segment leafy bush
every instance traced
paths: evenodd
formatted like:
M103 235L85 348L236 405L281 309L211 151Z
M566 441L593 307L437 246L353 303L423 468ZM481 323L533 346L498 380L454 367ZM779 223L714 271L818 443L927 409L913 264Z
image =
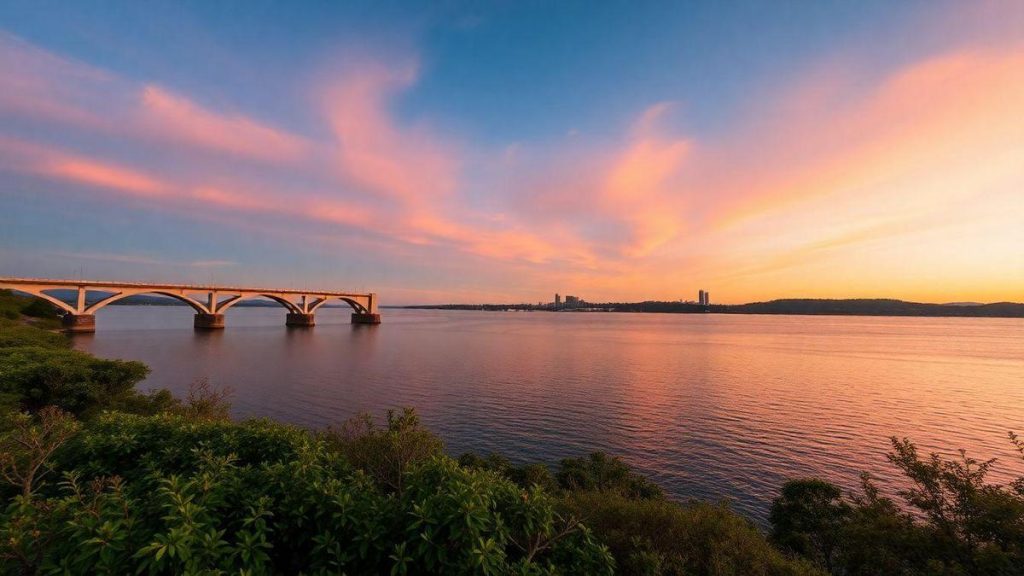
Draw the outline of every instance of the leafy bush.
M611 557L580 522L558 513L554 499L539 490L525 491L494 473L468 469L441 455L410 466L404 473L402 494L382 489L369 476L351 466L323 440L303 430L266 421L197 421L175 415L142 416L108 413L97 418L58 451L55 466L65 477L60 486L50 486L35 497L14 497L0 519L0 558L5 572L136 573L195 573L201 571L276 573L599 574L611 573Z
M65 349L70 348L70 342L68 338L61 334L46 331L35 327L22 325L0 326L0 349L22 347L35 347L49 349Z
M579 516L601 541L608 545L617 563L617 571L622 574L639 575L808 575L819 573L808 565L788 559L769 545L761 532L752 524L729 509L727 505L696 502L681 504L662 499L632 499L613 492L580 491L569 494L564 501L568 509Z
M663 498L663 493L660 487L632 471L621 459L599 452L584 458L562 459L557 476L558 484L565 490L589 490L615 493L630 498Z
M537 486L552 494L557 494L560 488L555 478L548 467L542 464L528 464L520 466L513 465L510 460L499 454L492 453L482 457L468 452L459 457L459 464L467 467L495 472L511 480L522 488L529 488Z
M0 290L0 319L9 321L18 320L24 315L37 319L35 322L48 327L57 327L57 310L53 305L43 299L27 296L16 295L9 290Z
M892 438L892 450L887 457L909 481L909 487L899 492L903 505L882 495L865 475L862 494L844 497L838 487L819 480L802 480L788 483L772 507L773 541L785 549L801 555L836 574L990 574L1003 575L1024 574L1024 477L1006 486L986 483L986 477L995 460L980 461L967 457L962 451L959 459L947 460L934 453L923 459L909 440ZM1011 439L1024 455L1024 448L1011 433Z
M783 487L780 496L773 501L770 513L770 521L774 527L772 542L781 548L811 559L831 572L834 567L842 526L848 521L852 508L842 497L842 491L836 485L814 478L789 481Z
M440 455L444 445L437 436L420 426L418 417L413 409L405 408L400 414L393 410L388 410L386 427L377 426L369 414L363 414L347 421L339 428L330 428L325 435L328 442L354 465L365 471L382 486L401 494L406 471L414 464L425 461Z
M599 540L609 546L619 572L625 574L650 575L701 574L717 575L736 574L818 574L809 564L788 559L770 546L761 532L748 521L731 511L728 506L699 503L678 503L665 499L660 488L635 473L620 459L596 452L587 457L562 460L555 476L543 465L516 466L500 455L492 454L482 457L471 454L463 454L458 461L464 466L499 473L524 488L534 487L559 496L561 508L567 516L581 518Z
M15 396L23 410L37 411L44 406L53 405L76 415L82 415L113 403L121 398L135 394L134 386L148 374L149 368L139 362L99 359L83 352L52 347L27 346L0 348L0 392Z
M57 317L57 308L51 303L39 298L33 298L21 308L21 314L35 318L53 318Z
M0 477L13 486L20 487L24 497L30 497L40 480L49 472L52 466L51 455L74 435L78 431L79 425L72 416L54 407L43 408L35 419L27 413L13 414L0 436Z

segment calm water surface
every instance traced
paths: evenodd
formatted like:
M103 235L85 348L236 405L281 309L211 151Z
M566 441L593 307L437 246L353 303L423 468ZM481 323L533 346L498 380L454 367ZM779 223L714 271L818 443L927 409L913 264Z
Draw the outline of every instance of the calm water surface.
M1000 457L995 479L1024 473L1024 462L1013 454L1005 434L1012 428L1024 433L1024 321L1016 319L974 319L480 312L386 310L382 326L352 326L344 309L321 310L314 329L285 329L283 311L271 308L235 308L227 314L227 329L217 333L194 333L191 310L183 307L112 306L99 312L97 334L76 337L76 347L106 357L142 360L153 369L143 388L162 387L181 393L198 377L233 388L236 416L267 416L309 427L323 427L367 410L378 414L390 407L416 406L426 424L443 437L451 453L499 451L516 461L556 462L560 458L601 450L617 454L679 498L728 499L740 511L761 522L782 481L796 476L823 475L854 488L861 470L880 475L883 485L894 481L885 459L888 435L909 436L923 448L945 452L962 447L978 458Z

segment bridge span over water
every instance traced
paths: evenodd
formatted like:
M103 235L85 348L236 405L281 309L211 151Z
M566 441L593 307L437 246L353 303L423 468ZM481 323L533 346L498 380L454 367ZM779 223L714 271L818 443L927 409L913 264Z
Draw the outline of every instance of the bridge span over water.
M262 297L276 302L287 309L286 326L314 326L316 310L331 300L342 300L353 309L350 321L357 324L380 324L376 293L353 293L347 292L175 284L157 284L95 281L10 278L0 277L0 289L7 289L38 297L51 303L63 312L63 324L66 330L74 332L95 332L95 314L100 309L128 297L138 295L161 295L176 299L192 307L195 312L194 325L196 329L221 329L225 327L224 313L233 306L244 301ZM75 290L78 295L73 303L67 302L49 292Z

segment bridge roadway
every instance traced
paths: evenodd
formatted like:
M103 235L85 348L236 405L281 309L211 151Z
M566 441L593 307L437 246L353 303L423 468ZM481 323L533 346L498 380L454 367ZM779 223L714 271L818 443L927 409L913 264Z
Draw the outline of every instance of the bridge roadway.
M242 301L262 297L276 302L287 309L286 326L315 326L315 311L329 301L336 299L347 303L353 310L350 321L357 324L380 324L376 293L356 293L328 291L249 288L241 287L91 281L13 278L0 277L0 289L7 289L38 297L51 303L62 311L64 329L73 332L95 332L95 313L106 306L130 296L145 294L162 295L180 300L195 310L194 328L205 330L224 329L224 314L226 310ZM46 293L51 290L77 290L77 298L73 304ZM99 294L90 299L90 292Z

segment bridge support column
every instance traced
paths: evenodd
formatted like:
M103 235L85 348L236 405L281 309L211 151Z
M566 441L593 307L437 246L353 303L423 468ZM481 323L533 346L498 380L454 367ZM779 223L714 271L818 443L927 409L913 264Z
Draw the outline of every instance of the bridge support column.
M311 327L315 325L315 317L313 313L287 313L286 326L303 327Z
M222 329L225 327L224 314L219 313L215 314L197 313L194 318L194 328L198 330L211 330Z
M356 324L381 324L381 315L378 313L352 313L351 318L351 323Z
M92 314L75 314L67 313L62 318L63 329L68 332L77 333L88 333L95 332L95 316Z

